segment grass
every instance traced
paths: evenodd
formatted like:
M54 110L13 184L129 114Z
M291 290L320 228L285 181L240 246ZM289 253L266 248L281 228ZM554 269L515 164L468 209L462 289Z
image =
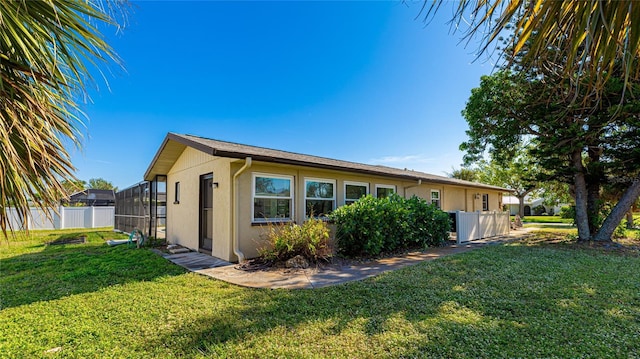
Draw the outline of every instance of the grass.
M546 236L550 235L573 236L573 237L577 236L577 229L575 226L567 227L560 227L556 224L534 223L525 223L524 226L526 228L535 228L536 232ZM616 239L617 242L628 243L630 239L633 242L640 241L640 229L625 229L625 239Z
M0 296L2 303L0 314L0 353L7 358L40 357L86 358L91 357L161 358L258 357L334 357L338 358L417 357L452 358L479 357L640 357L640 261L637 250L622 252L572 246L565 240L552 245L540 238L565 237L561 232L548 232L530 241L489 247L412 266L360 282L313 290L263 290L243 288L184 271L147 250L130 249L125 246L108 247L90 233L86 244L51 246L42 245L42 239L0 244Z
M574 219L570 219L562 218L558 216L525 216L522 220L523 222L536 223L559 223L572 224Z

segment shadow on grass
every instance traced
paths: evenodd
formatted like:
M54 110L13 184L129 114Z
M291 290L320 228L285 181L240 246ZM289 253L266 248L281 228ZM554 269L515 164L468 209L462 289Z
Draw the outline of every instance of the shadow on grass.
M610 257L600 260L588 255L523 247L503 247L477 251L403 269L364 281L314 290L243 290L238 292L232 305L217 305L216 309L196 316L176 330L147 340L145 347L157 347L171 343L171 352L179 356L324 356L348 356L349 351L367 357L385 356L498 357L529 356L605 356L633 351L631 334L640 328L633 314L616 316L609 314L618 311L625 312L639 303L633 273L640 268L637 263L630 269L624 259ZM608 275L598 276L591 273L600 271L617 272L624 277L613 280ZM614 341L610 347L598 347L602 343L592 338L600 335ZM387 342L386 333L391 333L394 337Z
M41 244L37 245L24 244L23 247L33 252L16 255L0 260L0 267L2 271L0 278L0 288L1 308L8 308L36 302L57 299L70 295L95 291L109 286L139 281L148 281L160 276L183 274L185 270L170 263L148 250L129 249L126 245L111 248L105 244L100 236L92 233L88 243L56 245ZM78 237L82 232L59 235L51 235L41 240L45 242L64 241ZM34 252L35 247L43 247L43 250Z

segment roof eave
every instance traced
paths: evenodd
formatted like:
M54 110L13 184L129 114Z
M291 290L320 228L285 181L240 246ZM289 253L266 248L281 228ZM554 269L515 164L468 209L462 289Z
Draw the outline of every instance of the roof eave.
M357 168L305 161L280 157L266 156L253 153L238 151L228 151L220 150L206 144L192 140L186 137L170 132L167 135L144 175L145 180L150 181L154 179L156 175L165 175L168 173L157 173L154 169L158 161L163 155L163 153L169 142L172 141L198 150L213 156L242 159L250 157L255 161L312 167L315 168L353 172L415 181L421 180L440 184L493 190L507 192L513 192L513 190L474 182L455 180L449 180L445 178L440 179L427 176L423 176L419 173L412 174L392 173L386 172L381 170Z

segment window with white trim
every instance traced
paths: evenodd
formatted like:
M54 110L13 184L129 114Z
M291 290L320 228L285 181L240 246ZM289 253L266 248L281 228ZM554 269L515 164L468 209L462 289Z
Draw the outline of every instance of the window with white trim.
M385 198L390 196L391 194L396 193L396 186L392 185L383 185L377 184L375 185L376 197L379 198Z
M321 179L305 179L305 213L307 217L325 217L335 209L335 188L336 182L335 180Z
M482 197L482 210L485 211L489 211L489 194L483 194Z
M286 176L266 174L253 174L252 193L253 197L252 218L253 222L282 221L293 220L293 188L294 182L292 176Z
M363 197L369 194L369 184L360 182L354 182L344 181L344 202L346 205L351 204Z
M440 191L438 190L431 190L431 204L435 205L439 210L441 208L441 204Z

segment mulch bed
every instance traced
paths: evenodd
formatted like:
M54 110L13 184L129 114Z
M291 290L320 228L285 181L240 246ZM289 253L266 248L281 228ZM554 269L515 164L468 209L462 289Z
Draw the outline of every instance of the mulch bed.
M309 268L316 269L339 269L345 267L364 264L386 258L397 257L401 257L411 253L422 252L424 248L420 247L421 248L406 249L402 251L387 253L382 253L378 256L374 257L362 257L346 258L341 256L335 255L324 261L310 262ZM298 268L286 268L284 261L266 261L261 258L255 258L236 265L234 268L245 271L285 271L283 272L302 270ZM456 244L456 241L451 240L444 243L442 247L448 247Z

